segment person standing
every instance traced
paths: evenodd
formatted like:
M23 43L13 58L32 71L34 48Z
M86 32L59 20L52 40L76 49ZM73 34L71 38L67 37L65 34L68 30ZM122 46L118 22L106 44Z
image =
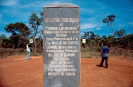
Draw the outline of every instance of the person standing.
M106 43L102 44L104 45L102 48L101 52L102 58L100 66L103 66L104 59L106 62L106 68L108 68L108 57L109 49L106 45Z
M27 50L26 48L27 52L26 60L30 60L30 48L28 43L26 46Z

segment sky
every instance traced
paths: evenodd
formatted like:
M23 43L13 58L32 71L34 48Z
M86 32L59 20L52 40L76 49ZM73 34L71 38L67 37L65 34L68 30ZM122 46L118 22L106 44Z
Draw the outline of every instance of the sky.
M108 37L110 35L112 35L112 31L110 26L107 26L107 24L102 22L102 19L107 17L108 15L112 15L112 14L116 16L115 20L113 23L113 32L117 31L122 28L123 29L126 31L126 35L133 33L133 0L0 0L0 35L3 34L4 34L8 37L12 34L7 32L6 32L4 28L7 25L11 23L22 22L26 24L28 27L28 22L29 17L31 14L31 12L34 12L38 14L39 16L39 11L43 11L43 7L52 3L72 3L78 5L80 8L80 26L81 36L85 33L83 32L87 32L91 31L95 33L93 34L97 34L101 36L100 37L104 36L104 35Z

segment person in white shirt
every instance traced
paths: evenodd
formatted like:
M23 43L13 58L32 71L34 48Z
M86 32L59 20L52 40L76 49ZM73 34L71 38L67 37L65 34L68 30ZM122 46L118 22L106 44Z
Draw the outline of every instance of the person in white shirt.
M26 46L27 50L26 48L27 52L26 60L30 60L30 48L28 43Z

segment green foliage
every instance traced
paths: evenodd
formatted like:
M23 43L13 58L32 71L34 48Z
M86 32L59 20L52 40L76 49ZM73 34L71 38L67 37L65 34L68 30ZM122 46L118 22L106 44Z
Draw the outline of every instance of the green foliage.
M89 37L89 32L84 32L84 35L80 37L83 39L88 39Z
M36 13L33 13L32 11L31 16L30 14L28 21L29 19L29 23L31 27L33 36L37 36L35 35L40 32L42 31L37 28L41 25L42 21L42 18L39 18Z
M108 15L107 18L103 18L103 23L107 23L109 25L107 26L112 26L112 24L114 21L116 16L114 15Z
M116 16L114 15L108 15L107 18L103 18L103 23L107 23L107 25L111 27L112 31L112 37L113 35L113 23L114 21Z
M3 40L6 39L6 35L5 34L1 34L0 37L0 47L2 47Z
M2 40L1 46L5 48L11 47L12 45L11 44L11 40L10 40L7 38L6 38Z
M96 50L99 52L101 52L102 47L98 46L97 45Z
M30 14L28 21L29 19L29 23L31 27L32 33L32 37L30 37L34 39L34 50L36 54L37 46L40 44L41 40L42 29L39 29L39 25L40 27L42 23L42 18L43 14L44 13L40 12L40 17L41 15L40 19L37 15L37 14L32 12L31 15ZM38 33L39 35L39 39L40 37L39 41L36 42L36 38L35 38Z
M121 38L125 35L125 30L124 29L120 29L118 32L117 29L114 35L117 37L117 36Z
M15 23L13 23L6 25L7 26L3 28L8 32L12 33L12 35L8 38L10 39L10 43L11 43L13 48L19 48L20 46L21 45L25 42L27 42L27 39L30 37L28 37L31 33L28 27L29 26L25 26L27 25L25 24L21 22L22 23L17 22Z
M97 46L97 44L95 40L91 40L91 47Z
M12 23L8 25L5 25L7 26L3 28L8 32L11 32L13 36L14 35L17 35L23 38L27 38L30 34L30 31L27 25L26 27L26 24L25 24L21 22L22 23L16 22L17 23Z
M91 39L95 39L95 35L94 32L90 31L90 35L91 33L90 38Z
M86 58L92 57L94 56L96 57L101 56L99 54L103 45L103 43L106 43L110 50L110 53L111 55L120 56L133 57L132 51L133 49L133 34L129 34L125 36L123 35L125 35L125 31L124 29L120 29L120 31L116 31L116 32L120 32L121 33L120 36L122 38L114 38L114 36L109 35L108 37L104 36L101 38L93 38L95 39L90 38L90 37L92 34L92 32L90 33L89 39L86 39L86 43L81 45L81 57ZM114 48L116 49L111 49ZM115 40L112 40L113 39Z
M0 36L0 40L7 38L6 37L6 35L5 34L1 34Z
M119 45L123 48L128 49L133 49L133 34L128 34L130 35L127 35L119 39L118 38L117 45Z

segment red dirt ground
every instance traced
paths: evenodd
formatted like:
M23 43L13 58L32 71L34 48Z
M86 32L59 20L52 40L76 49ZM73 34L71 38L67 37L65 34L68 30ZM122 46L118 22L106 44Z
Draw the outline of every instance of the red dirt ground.
M90 58L92 59L86 58L81 58L81 87L133 87L133 59L126 58L122 57L112 57L114 58L109 58L109 66L107 69L103 67L97 67L96 65L100 64L101 58ZM0 59L0 87L43 87L43 57L37 57L31 56L31 60L26 60L25 57L27 56L11 56L6 58Z

